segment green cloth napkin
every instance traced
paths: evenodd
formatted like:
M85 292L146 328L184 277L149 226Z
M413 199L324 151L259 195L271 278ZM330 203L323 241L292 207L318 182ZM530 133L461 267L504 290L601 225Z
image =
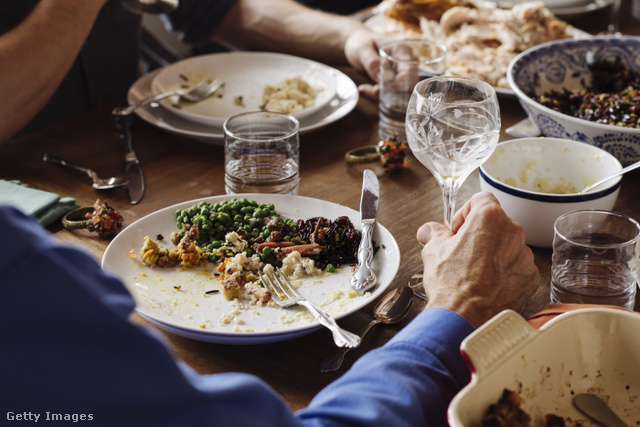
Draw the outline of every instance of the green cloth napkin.
M50 192L34 189L18 181L12 181L0 180L0 204L5 204L13 206L21 210L26 214L34 217L45 227L50 225L61 219L68 212L79 207L74 198L60 196Z

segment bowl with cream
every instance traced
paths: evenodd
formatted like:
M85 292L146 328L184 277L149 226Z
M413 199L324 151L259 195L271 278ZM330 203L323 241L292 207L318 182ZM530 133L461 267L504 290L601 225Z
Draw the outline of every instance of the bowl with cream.
M585 187L622 169L620 161L613 155L602 149L587 143L565 139L540 137L509 140L499 143L493 154L480 168L480 189L494 194L507 214L525 228L526 244L536 247L548 248L552 246L554 221L564 213L576 210L593 209L612 210L616 201L621 183L621 177L614 178L590 192L583 194L578 193Z

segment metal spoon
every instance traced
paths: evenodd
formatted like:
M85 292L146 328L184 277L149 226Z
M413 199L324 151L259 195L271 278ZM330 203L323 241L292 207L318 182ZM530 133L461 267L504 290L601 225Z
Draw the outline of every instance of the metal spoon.
M374 319L364 328L360 334L361 340L366 335L373 326L380 323L389 324L396 323L403 319L409 312L413 302L414 291L408 286L402 286L388 293L378 302L373 311ZM351 348L345 347L341 347L335 355L322 362L320 366L320 371L324 373L333 372L337 371L342 365L345 355Z
M113 177L106 179L100 179L94 171L69 161L65 160L54 154L44 154L43 160L47 162L53 163L84 172L93 180L93 188L99 190L105 190L119 187L129 184L126 179L118 177Z
M606 427L624 427L628 425L614 412L609 407L599 396L591 393L583 393L573 397L573 402L577 409L589 417Z
M610 176L598 181L597 182L586 187L579 192L579 194L583 194L588 192L606 182L625 173L640 167L640 160L622 169L616 173Z

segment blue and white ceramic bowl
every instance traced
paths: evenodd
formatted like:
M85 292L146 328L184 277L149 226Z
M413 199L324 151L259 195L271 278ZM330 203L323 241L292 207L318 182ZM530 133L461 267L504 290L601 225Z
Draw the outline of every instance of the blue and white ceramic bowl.
M537 247L548 248L552 246L555 220L564 213L576 210L591 209L612 210L619 192L621 177L615 178L600 186L594 191L581 195L576 193L587 186L613 174L622 169L620 162L611 154L597 147L582 142L554 138L538 137L511 140L499 143L493 154L480 168L480 189L494 194L509 217L522 226L525 231L525 240L528 245Z
M566 39L539 45L523 52L513 59L507 70L507 80L530 119L538 126L542 135L581 141L602 148L617 157L624 166L640 160L640 129L635 129L595 123L557 112L534 101L529 95L540 95L553 89L560 90L564 88L571 90L583 89L580 81L591 77L588 64L605 58L612 59L618 57L630 70L640 70L640 37L627 36L621 37L602 36L583 39Z

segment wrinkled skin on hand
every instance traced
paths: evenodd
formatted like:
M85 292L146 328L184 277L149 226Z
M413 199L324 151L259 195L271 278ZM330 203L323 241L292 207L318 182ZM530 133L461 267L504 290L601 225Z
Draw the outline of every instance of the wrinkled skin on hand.
M418 230L417 239L423 245L422 258L424 265L424 284L429 300L426 308L444 308L452 310L463 316L477 328L492 317L505 309L520 311L540 286L539 275L532 251L524 243L524 229L506 215L493 195L489 193L477 193L455 214L452 230L440 223L426 223Z

